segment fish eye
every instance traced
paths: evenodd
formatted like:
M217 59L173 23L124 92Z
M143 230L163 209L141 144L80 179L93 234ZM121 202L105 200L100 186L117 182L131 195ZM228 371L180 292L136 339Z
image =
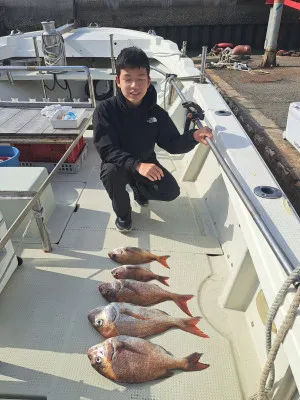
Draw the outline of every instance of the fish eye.
M101 364L101 362L102 362L100 357L98 357L97 356L96 361L97 364Z
M102 326L103 322L103 320L99 319L101 320L97 320L96 322L97 326L100 326L98 327Z

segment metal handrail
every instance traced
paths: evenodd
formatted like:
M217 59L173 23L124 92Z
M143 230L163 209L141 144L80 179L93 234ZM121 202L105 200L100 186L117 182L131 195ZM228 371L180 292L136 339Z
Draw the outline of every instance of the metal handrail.
M113 34L110 34L110 44L111 54L111 58L112 74L115 75L116 73L116 64L114 55L113 42ZM114 79L113 84L113 91L115 97L116 95L117 86L116 88L116 82Z
M294 266L286 254L270 231L259 212L252 203L250 198L226 162L224 158L216 146L211 139L207 138L205 139L216 158L241 199L243 203L251 215L269 245L288 276L295 269ZM187 103L187 100L175 82L178 79L175 75L169 74L155 67L151 67L151 68L167 77L169 82L174 88L183 103ZM196 123L199 129L203 127L200 119L196 119ZM300 276L295 282L300 283Z
M31 71L29 72L36 71L47 71L51 72L55 71L59 72L66 71L76 71L81 70L85 72L87 76L90 94L90 96L92 103L92 105L95 109L96 105L96 102L94 90L93 81L91 74L91 72L89 68L85 66L29 66L1 66L0 68L0 72L3 71L9 72L18 71Z
M203 46L202 49L201 65L200 76L200 81L202 84L206 82L205 73L206 66L207 54L208 47L207 46Z

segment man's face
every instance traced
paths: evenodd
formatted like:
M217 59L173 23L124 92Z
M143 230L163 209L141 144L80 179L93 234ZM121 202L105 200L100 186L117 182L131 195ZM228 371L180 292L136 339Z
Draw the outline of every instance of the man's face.
M151 82L151 80L147 72L146 68L130 68L126 69L121 69L120 77L116 76L116 81L117 85L121 90L129 105L137 106L141 104L142 100L146 93Z

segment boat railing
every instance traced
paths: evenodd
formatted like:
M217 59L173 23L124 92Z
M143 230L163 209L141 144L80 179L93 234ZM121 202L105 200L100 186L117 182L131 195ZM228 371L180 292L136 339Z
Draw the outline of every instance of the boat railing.
M298 312L300 297L300 265L295 267L273 235L248 195L237 178L216 146L211 139L206 138L207 143L236 192L271 249L287 275L286 279L281 286L275 297L272 304L269 309L267 317L265 334L267 359L261 375L258 392L250 399L266 399L265 394L271 392L273 388L275 380L275 371L274 362L277 356L280 346L285 340L287 333L293 328L294 322ZM197 105L188 101L176 83L177 75L167 74L155 67L156 71L162 73L166 78L166 80L176 91L184 107L189 111L192 106L196 106L195 115L201 115L201 118L197 117L193 118L195 124L199 129L203 126L201 122L204 118L203 110ZM294 285L297 291L280 327L274 343L272 343L272 325L280 308L289 292L290 285ZM288 358L290 361L291 355L289 352Z
M84 103L89 107L96 107L96 101L92 77L90 69L86 66L0 66L0 71L7 72L12 80L13 79L12 72L16 71L43 72L55 73L55 72L59 73L64 72L85 72L87 76L88 83L91 103ZM32 107L36 107L44 103L33 102L35 103L27 103ZM82 107L82 103L76 103L76 108L80 104ZM64 103L64 105L75 104L73 103ZM1 102L1 106L5 105L4 102ZM21 102L18 102L18 105L21 105ZM45 104L49 105L52 103L47 103Z
M264 237L276 256L288 276L291 274L295 268L293 264L288 257L272 234L259 212L256 208L246 192L230 168L222 155L212 140L208 138L206 138L207 143L233 186L247 209L259 228ZM177 77L176 75L169 74L162 70L156 67L150 67L165 76L169 83L176 91L183 105L183 106L189 103L176 83ZM203 126L200 119L196 117L195 122L199 129ZM298 284L300 284L300 275L297 280Z

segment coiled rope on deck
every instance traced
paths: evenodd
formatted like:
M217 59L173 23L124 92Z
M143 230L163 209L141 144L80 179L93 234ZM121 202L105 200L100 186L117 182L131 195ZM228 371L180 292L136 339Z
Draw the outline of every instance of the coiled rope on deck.
M273 387L275 379L275 375L274 362L278 353L281 344L284 340L288 331L291 329L295 320L300 303L300 286L298 289L292 303L276 336L274 344L272 346L272 324L282 303L285 298L290 287L300 275L300 267L297 267L289 276L283 284L274 301L272 306L269 311L266 327L266 348L268 357L261 376L258 393L251 397L249 400L268 400L268 397ZM270 374L268 384L267 381Z

